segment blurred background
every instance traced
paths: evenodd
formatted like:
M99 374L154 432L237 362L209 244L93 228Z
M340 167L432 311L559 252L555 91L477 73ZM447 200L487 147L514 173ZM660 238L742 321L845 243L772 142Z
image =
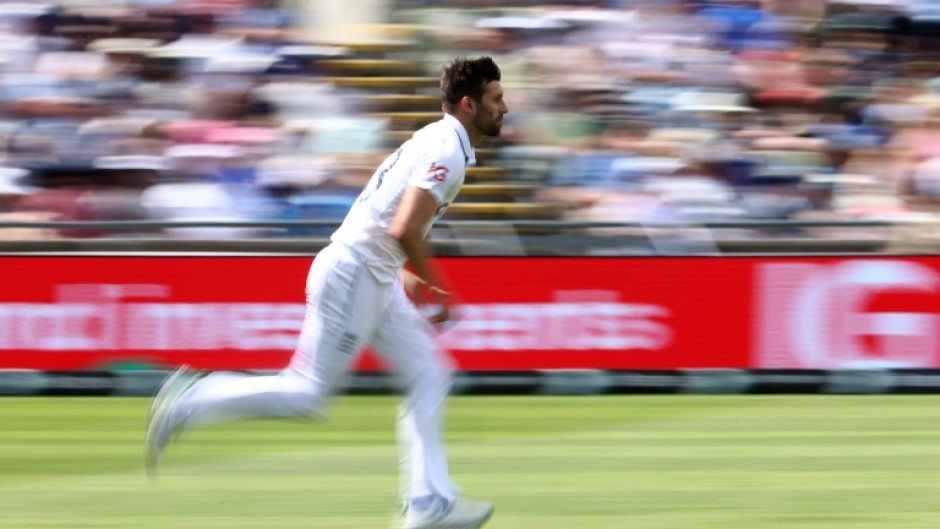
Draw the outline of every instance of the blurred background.
M508 106L502 137L481 144L460 196L431 234L437 255L504 257L440 259L461 298L459 321L437 338L459 367L447 432L453 473L468 493L498 502L492 529L573 528L921 529L936 527L940 474L940 407L932 395L940 389L940 0L335 0L0 0L0 467L0 509L3 528L356 528L386 526L396 491L395 382L368 352L342 387L351 394L326 423L244 423L205 430L172 451L160 488L144 481L139 456L148 401L169 370L181 364L212 370L273 371L284 367L293 351L304 313L302 281L317 250L324 246L381 159L419 128L440 118L439 70L455 56L491 55L501 67Z
M730 0L486 1L348 0L341 3L297 0L65 0L54 2L0 2L0 243L6 251L76 249L314 251L323 245L383 156L424 125L440 118L439 72L455 56L491 55L501 66L510 109L502 137L482 144L460 197L432 236L440 254L553 255L732 253L760 251L935 252L940 191L940 3L927 0Z

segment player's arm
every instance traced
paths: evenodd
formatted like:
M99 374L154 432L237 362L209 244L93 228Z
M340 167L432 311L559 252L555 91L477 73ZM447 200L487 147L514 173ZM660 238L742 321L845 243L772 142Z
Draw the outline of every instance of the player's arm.
M407 288L413 292L425 286L441 306L441 314L431 320L437 322L447 321L449 314L449 295L443 287L442 278L431 262L425 238L425 228L432 219L439 205L438 200L427 190L414 186L407 186L397 211L388 228L389 235L398 242L407 257L417 279L408 276L409 272L405 271L404 281Z

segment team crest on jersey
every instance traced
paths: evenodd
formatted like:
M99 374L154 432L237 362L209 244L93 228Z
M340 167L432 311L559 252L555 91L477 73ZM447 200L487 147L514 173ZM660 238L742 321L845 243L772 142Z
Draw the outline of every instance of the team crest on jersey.
M449 170L446 166L440 165L436 163L432 163L429 167L428 172L428 176L432 179L437 182L444 182L449 174Z

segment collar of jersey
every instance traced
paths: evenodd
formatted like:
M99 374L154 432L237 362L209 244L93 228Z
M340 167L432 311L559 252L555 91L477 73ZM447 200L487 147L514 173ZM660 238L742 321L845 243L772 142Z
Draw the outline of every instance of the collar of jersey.
M451 125L454 129L458 136L465 159L468 166L475 165L476 161L475 156L475 152L469 140L468 134L462 123L455 117L445 112L443 117L443 121Z

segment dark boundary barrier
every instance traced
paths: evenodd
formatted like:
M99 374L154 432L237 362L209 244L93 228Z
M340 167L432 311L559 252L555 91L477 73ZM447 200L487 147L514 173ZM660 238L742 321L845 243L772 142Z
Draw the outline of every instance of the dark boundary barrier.
M457 374L453 393L459 395L600 395L623 394L940 394L940 369L830 370L789 370L703 369L699 370L557 370L535 371L464 371ZM68 371L0 370L0 396L151 396L169 372L156 370L124 371ZM364 395L383 395L400 393L395 375L387 372L352 372L342 385L341 393Z
M752 254L757 253L808 254L823 255L853 253L940 253L939 222L922 220L745 220L697 223L656 223L549 220L505 220L443 220L435 223L431 238L435 254L441 256L493 255L636 255ZM211 220L172 221L0 221L0 254L45 253L221 253L314 254L329 243L328 235L339 225L338 221L296 220L215 221ZM184 230L188 228L234 228L247 231L235 238L221 236L210 239L173 237L162 230ZM35 229L71 233L70 237L32 240L7 239L4 235L6 229ZM824 233L836 229L839 236ZM84 233L108 236L80 236Z

